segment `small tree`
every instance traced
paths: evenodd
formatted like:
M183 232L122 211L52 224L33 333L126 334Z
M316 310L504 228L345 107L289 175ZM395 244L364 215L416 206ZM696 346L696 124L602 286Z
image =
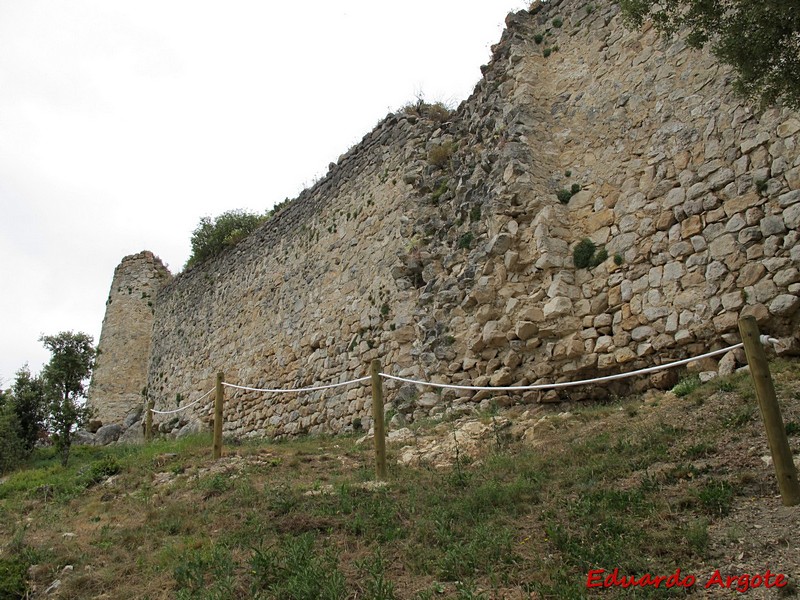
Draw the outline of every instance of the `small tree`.
M622 13L627 23L639 28L648 17L658 30L666 35L674 35L685 28L687 44L698 49L708 44L712 52L723 62L732 66L736 72L735 90L747 98L759 98L763 104L771 104L781 99L791 108L800 108L800 0L620 0Z
M46 408L44 389L41 377L32 375L28 366L26 365L17 371L14 384L11 391L13 407L18 419L20 431L20 436L24 443L26 450L30 452L33 448L39 436L39 432L43 427Z
M26 452L24 443L20 436L20 428L16 413L13 406L13 400L9 394L0 394L0 474L4 474L16 468L25 457Z
M40 340L51 353L51 359L44 368L41 376L43 383L45 396L48 401L50 427L54 432L56 449L60 453L62 465L67 466L71 445L71 437L74 429L84 424L91 415L91 411L82 402L86 397L86 384L93 368L96 351L93 345L93 338L83 333L62 332L55 336L43 336Z

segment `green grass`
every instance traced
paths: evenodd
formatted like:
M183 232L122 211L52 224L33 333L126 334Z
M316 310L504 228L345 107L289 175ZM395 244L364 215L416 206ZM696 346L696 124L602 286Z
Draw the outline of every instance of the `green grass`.
M252 598L258 598L280 600L287 598L299 600L334 600L345 599L347 592L345 578L338 566L338 560L335 552L330 548L320 548L313 534L305 533L298 536L286 536L273 546L255 549L249 562L252 578L251 588Z
M692 375L683 379L676 385L672 389L672 391L676 396L681 397L687 396L696 390L700 385L700 380L698 375Z

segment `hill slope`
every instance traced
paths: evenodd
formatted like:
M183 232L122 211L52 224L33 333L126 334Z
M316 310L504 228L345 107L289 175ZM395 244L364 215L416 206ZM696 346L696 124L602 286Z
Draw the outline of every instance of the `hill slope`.
M385 487L372 482L372 452L369 439L314 437L279 443L228 444L224 458L212 463L209 440L201 438L157 442L145 447L77 448L72 465L65 471L44 451L25 469L0 482L0 597L73 598L577 598L594 596L586 586L590 569L668 576L679 569L698 578L693 590L715 597L731 597L731 590L702 588L718 568L722 576L762 573L768 568L789 578L782 590L751 589L748 599L794 595L800 575L800 508L781 505L749 376L742 374L710 382L684 395L656 392L599 405L577 404L559 413L537 406L416 424L415 428L392 433L390 480ZM800 363L777 361L771 364L793 451L800 451ZM662 588L608 589L602 597L638 598L677 595ZM682 393L695 386L685 382L675 391Z

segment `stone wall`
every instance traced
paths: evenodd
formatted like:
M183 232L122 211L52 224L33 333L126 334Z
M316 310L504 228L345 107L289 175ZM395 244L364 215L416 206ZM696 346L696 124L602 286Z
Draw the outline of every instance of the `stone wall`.
M157 296L148 389L158 408L171 409L211 389L215 372L224 370L227 381L258 387L294 387L361 377L376 356L394 374L431 380L486 385L548 383L628 370L695 355L738 341L736 321L743 314L754 314L764 328L793 346L800 302L800 163L797 146L800 118L780 107L758 113L740 103L730 92L730 74L705 53L688 49L679 41L660 40L652 30L630 32L623 27L616 5L553 0L534 13L513 13L473 95L449 117L425 106L390 115L333 166L326 178L304 193L233 250L176 278ZM366 385L295 396L272 396L251 392L228 393L225 430L234 435L286 435L346 430L370 424ZM597 397L619 390L626 384L520 396L443 392L387 384L386 400L395 423L445 412L468 411L485 402L502 404ZM586 237L597 247L588 267L576 268L572 253ZM732 369L743 357L731 352L720 361L704 360L701 370ZM210 402L188 410L190 417L210 420ZM667 385L670 374L632 385Z
M125 257L115 270L106 306L106 312L98 345L98 354L88 397L88 405L95 409L97 417L104 423L121 423L129 412L141 409L149 364L152 339L154 300L158 292L172 277L159 258L147 250L136 254Z

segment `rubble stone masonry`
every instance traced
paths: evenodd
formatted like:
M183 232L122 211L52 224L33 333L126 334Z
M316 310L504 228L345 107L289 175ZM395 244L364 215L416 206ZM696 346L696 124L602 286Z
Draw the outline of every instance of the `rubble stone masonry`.
M694 355L738 342L737 320L743 314L754 314L764 330L794 346L800 302L800 115L780 107L759 111L742 103L730 90L731 74L707 53L690 49L680 41L660 39L653 30L627 31L614 3L553 0L536 13L513 13L472 96L448 117L423 106L389 115L338 161L323 178L230 251L165 283L153 300L152 341L147 372L121 366L144 355L150 327L133 309L117 313L127 286L112 291L92 393L98 407L116 415L144 387L162 411L187 403L212 388L216 371L224 371L226 381L254 387L294 387L353 379L367 374L369 360L380 357L386 371L402 376L475 385L508 385L569 380L639 368ZM224 432L236 436L339 432L371 425L368 385L297 395L279 395L227 390ZM502 404L603 396L615 388L573 388L570 392L515 396L432 391L386 382L386 401L396 424L446 411L467 410L486 400ZM129 331L141 344L136 353L114 351L110 331ZM732 369L744 359L733 351L719 362L705 361L702 370ZM207 423L213 411L210 398L186 412ZM114 369L131 380L118 392L108 387ZM573 253L581 242L589 265L576 267Z

